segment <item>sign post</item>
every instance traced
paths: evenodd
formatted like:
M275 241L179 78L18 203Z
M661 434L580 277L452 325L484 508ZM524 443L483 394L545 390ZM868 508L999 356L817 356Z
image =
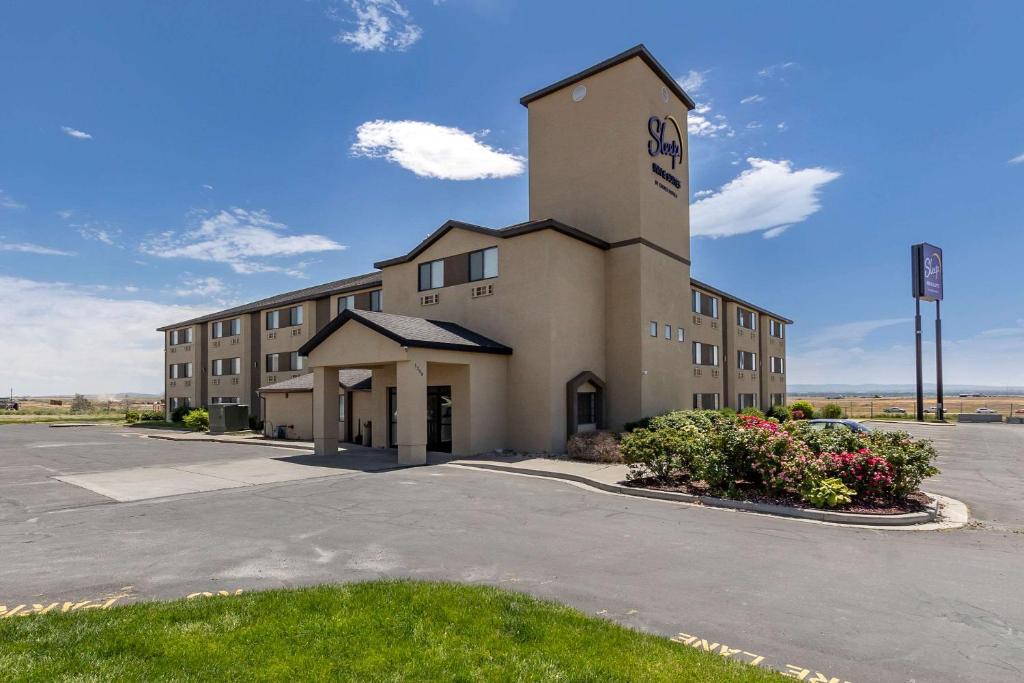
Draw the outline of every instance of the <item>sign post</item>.
M924 417L922 355L922 338L920 304L921 300L934 301L936 305L935 333L936 337L936 388L937 396L936 415L938 420L944 420L944 408L941 341L941 301L943 297L943 258L941 248L927 243L912 245L913 295L915 299L916 373L917 390L916 405L917 418L920 422Z

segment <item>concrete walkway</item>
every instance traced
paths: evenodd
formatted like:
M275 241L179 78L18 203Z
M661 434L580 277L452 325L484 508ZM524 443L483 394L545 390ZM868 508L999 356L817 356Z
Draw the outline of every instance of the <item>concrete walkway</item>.
M212 442L233 444L266 446L309 451L313 451L313 441L306 441L274 439L250 432L233 433L218 435L213 435L206 432L194 432L153 430L153 432L142 435L148 438L176 441L199 442ZM340 445L339 451L347 450L354 447L348 444Z

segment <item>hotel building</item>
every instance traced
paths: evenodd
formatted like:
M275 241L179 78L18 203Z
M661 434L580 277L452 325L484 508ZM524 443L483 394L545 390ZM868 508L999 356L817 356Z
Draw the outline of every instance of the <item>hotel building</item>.
M564 452L568 436L580 430L621 429L625 422L675 409L768 407L786 400L785 337L789 319L691 278L687 116L695 103L643 46L639 46L522 98L529 120L529 221L500 229L450 220L405 254L375 264L374 272L284 294L162 328L166 336L165 371L168 412L183 404L245 403L264 420L266 433L313 439L317 454L336 453L339 441L356 441L375 448L396 448L401 463L424 463L428 449L470 454L501 448L535 452Z

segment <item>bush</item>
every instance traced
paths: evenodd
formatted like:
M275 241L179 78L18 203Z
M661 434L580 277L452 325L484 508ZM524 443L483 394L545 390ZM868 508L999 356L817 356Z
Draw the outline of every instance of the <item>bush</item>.
M814 406L810 402L803 400L794 402L790 406L791 413L793 419L813 419L815 414ZM799 417L796 414L797 412L801 413Z
M892 483L890 489L891 495L897 498L901 498L917 490L925 478L938 474L939 470L932 464L937 455L931 440L915 440L907 432L899 431L892 432L872 431L868 438L869 448L876 454L886 459L892 467Z
M801 498L815 507L832 508L849 503L856 494L854 490L846 486L840 478L830 477L817 481L808 481L800 490Z
M206 409L194 409L185 414L182 420L185 426L189 429L198 431L208 429L209 425L209 415Z
M171 422L182 422L186 414L190 412L191 408L184 405L180 406L172 411L171 416Z
M857 452L830 453L822 454L830 460L829 474L842 480L843 483L863 498L871 499L887 497L892 488L893 480L893 467L886 458L872 454L866 447Z
M802 422L792 422L787 424L786 429L795 437L807 444L814 453L826 453L855 452L870 446L869 436L843 427L832 429L810 429Z
M264 428L264 422L254 415L250 415L248 421L249 427L251 431L258 432L262 432Z
M624 432L631 432L641 428L649 428L654 417L645 417L638 420L627 422L624 425Z
M624 462L630 465L630 478L642 478L652 476L664 482L675 476L691 474L694 452L706 446L706 440L695 426L688 425L679 429L669 428L639 428L625 435L620 442L619 448Z
M140 421L141 417L139 412L128 410L125 414L125 419L126 423L131 424L135 423Z
M839 419L843 417L843 409L840 405L833 403L828 403L821 409L821 417L828 419Z
M140 421L164 421L164 414L160 411L143 411L140 415Z
M720 409L718 412L725 416L730 417L735 417L738 413L732 408L727 406Z
M739 411L739 415L750 415L755 416L764 420L766 417L765 413L759 409L755 407L749 407Z
M619 439L616 433L608 431L579 432L571 436L568 442L567 448L569 456L573 459L593 462L612 463L620 463L624 461L619 449Z
M790 408L782 404L776 404L769 409L767 416L768 417L774 418L781 422L784 422L791 419L791 413Z
M77 414L87 413L93 410L93 404L84 395L75 393L71 403L70 413Z

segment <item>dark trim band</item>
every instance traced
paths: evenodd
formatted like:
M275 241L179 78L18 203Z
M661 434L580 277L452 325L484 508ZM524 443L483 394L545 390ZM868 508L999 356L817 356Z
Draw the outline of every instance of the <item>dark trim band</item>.
M611 249L639 244L646 246L681 263L689 266L691 264L690 260L667 249L649 241L644 238L632 238L608 244L608 249Z

